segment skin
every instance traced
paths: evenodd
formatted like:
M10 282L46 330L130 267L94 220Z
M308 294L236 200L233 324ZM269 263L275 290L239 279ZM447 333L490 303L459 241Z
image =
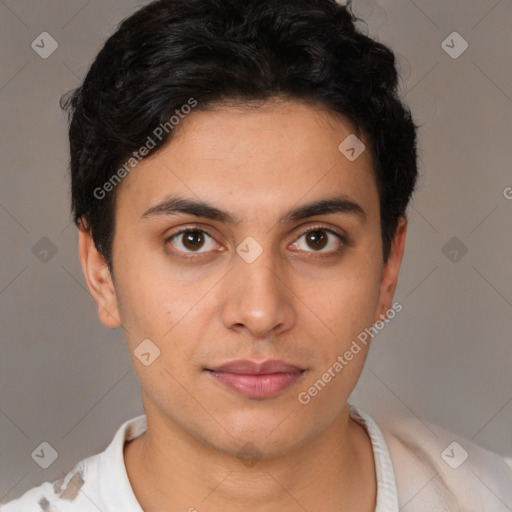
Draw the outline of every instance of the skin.
M132 361L140 382L149 431L125 446L125 464L134 492L144 511L236 511L242 503L244 511L374 511L376 496L376 477L370 440L364 428L348 416L347 400L359 378L368 350L364 348L307 406L298 402L298 393L306 390L347 350L358 334L375 322L391 307L404 250L407 223L401 218L387 264L383 265L378 194L369 149L350 162L337 147L354 130L345 119L311 105L288 100L250 109L224 105L207 111L195 110L182 121L168 146L140 163L118 186L112 276L87 231L80 230L80 257L87 284L97 304L99 318L107 327L123 327ZM235 359L281 359L307 370L299 381L274 398L250 399L229 389L213 379L205 369ZM187 214L141 217L146 210L162 201L170 193L193 199L201 199L238 217L240 222L233 225ZM341 213L328 213L281 225L276 222L287 210L312 201L329 198L335 193L347 196L364 208L365 218ZM147 367L133 353L143 339L150 339L162 353ZM248 264L235 250L250 235L264 250L254 262ZM330 229L349 236L347 245L326 231L327 245L317 245L304 234L310 228ZM206 230L211 236L185 246L185 236L170 237L183 228ZM243 446L256 446L256 464L250 467L237 455ZM186 259L196 249L196 261ZM370 148L362 134L358 137Z

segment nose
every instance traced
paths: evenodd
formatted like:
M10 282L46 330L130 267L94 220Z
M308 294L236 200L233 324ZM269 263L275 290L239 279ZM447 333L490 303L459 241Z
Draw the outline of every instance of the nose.
M254 261L249 263L242 258L236 255L233 268L224 284L224 295L225 299L222 314L222 319L226 328L240 332L247 331L251 337L261 339L276 336L292 328L296 320L296 310L293 303L294 295L283 273L279 271L270 251L265 251Z

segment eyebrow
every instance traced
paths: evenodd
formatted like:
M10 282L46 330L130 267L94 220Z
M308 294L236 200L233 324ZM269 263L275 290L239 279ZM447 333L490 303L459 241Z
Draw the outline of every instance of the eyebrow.
M174 196L169 196L161 202L151 207L142 214L140 220L152 217L182 214L186 214L234 225L241 223L241 219L202 200L194 200L186 198ZM278 221L279 224L290 223L306 219L315 216L329 214L341 214L353 216L364 222L366 219L366 213L360 204L343 195L314 201L295 207L284 213Z

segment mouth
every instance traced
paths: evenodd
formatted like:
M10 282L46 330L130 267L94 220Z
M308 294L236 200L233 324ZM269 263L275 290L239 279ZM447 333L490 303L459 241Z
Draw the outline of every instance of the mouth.
M206 369L215 380L232 391L252 399L262 399L275 397L302 378L306 370L285 362L277 360L269 360L259 363L247 360L238 360L229 362L213 368Z

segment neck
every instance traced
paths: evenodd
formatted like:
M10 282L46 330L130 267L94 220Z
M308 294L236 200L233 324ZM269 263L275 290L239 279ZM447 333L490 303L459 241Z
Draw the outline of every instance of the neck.
M303 511L324 510L374 512L376 495L375 468L370 439L363 427L349 417L347 406L327 429L306 444L278 457L246 459L224 453L189 435L169 420L161 421L156 411L145 407L149 427L145 434L125 445L124 455L128 476L137 499L145 512L202 511L223 512L239 511L242 503L245 512Z

